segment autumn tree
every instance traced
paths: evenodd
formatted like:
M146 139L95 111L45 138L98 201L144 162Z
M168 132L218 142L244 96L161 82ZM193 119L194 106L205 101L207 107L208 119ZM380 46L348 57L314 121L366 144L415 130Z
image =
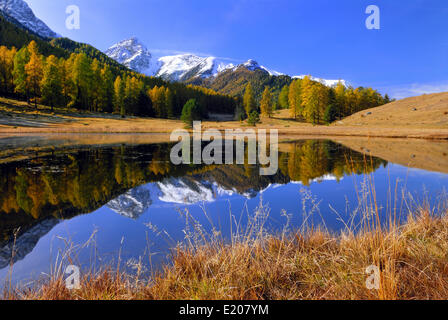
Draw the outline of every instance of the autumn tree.
M346 97L346 88L344 84L340 81L339 81L334 89L335 105L336 113L340 120L344 115L345 113Z
M160 87L156 86L154 87L148 91L148 95L150 96L152 102L156 117L162 118L166 118L168 114L167 101L167 91L165 87L163 86Z
M282 109L288 109L289 107L289 87L290 86L286 85L281 89L278 99L278 104L281 110Z
M103 82L103 78L101 74L101 66L98 60L94 59L91 65L92 77L92 82L91 80L92 87L90 88L91 96L91 103L89 107L90 111L99 111L101 108L103 97L102 95L104 86Z
M122 116L126 115L125 114L124 103L125 85L125 82L120 78L122 77L118 76L117 77L114 83L114 112L118 113Z
M127 114L133 114L140 115L144 112L141 110L144 106L139 105L139 96L142 91L144 91L144 84L138 79L134 77L128 77L126 80L124 95L124 101L125 109Z
M248 124L252 126L256 126L256 124L260 122L260 120L259 113L255 110L249 114L247 121Z
M100 89L99 107L99 111L108 112L113 112L114 88L114 82L113 75L109 66L106 65L101 69L102 86Z
M174 115L174 108L173 103L174 99L172 90L171 89L167 87L165 90L165 100L166 114L168 118L172 118Z
M270 89L267 87L266 87L262 95L261 104L260 102L260 107L262 114L268 116L269 118L272 116L273 112L273 106L272 95Z
M245 92L243 98L243 103L245 111L248 116L254 111L257 111L257 104L254 95L252 84L249 82L246 87L245 90Z
M25 68L29 61L30 57L27 47L24 47L18 51L14 58L13 79L15 87L15 92L21 96L26 98L26 99L29 104L29 88L27 85L27 76Z
M36 42L32 40L28 46L28 50L30 57L29 62L25 65L26 79L27 87L29 88L29 92L33 95L34 99L35 107L37 110L37 99L40 94L40 86L42 78L43 68L42 58L39 54Z
M59 71L61 82L62 94L63 100L62 105L66 108L73 99L74 101L74 85L73 80L71 74L75 57L74 53L70 58L66 60L63 58L59 58Z
M353 88L351 87L346 90L345 99L344 112L344 116L347 116L352 114L355 112L357 103L357 97Z
M51 55L51 56L47 58L43 74L41 85L42 99L42 103L50 105L52 111L55 106L59 106L63 100L61 74L60 76L59 61L55 56Z
M306 121L314 124L320 124L324 117L325 111L328 105L328 88L320 83L315 82L311 82L308 84L305 83L302 93L303 110L302 114Z
M288 102L290 110L290 114L296 119L301 116L302 110L302 80L298 79L296 79L291 83L289 87L288 98ZM307 78L305 77L304 81Z
M85 53L77 54L73 64L72 77L73 82L74 86L74 99L73 104L79 108L79 109L88 110L92 102L91 96L92 88L92 71L90 63Z
M5 46L1 46L0 49L0 92L4 95L9 95L13 93L14 89L14 80L13 76L14 66L14 58L17 52L16 48L9 49Z

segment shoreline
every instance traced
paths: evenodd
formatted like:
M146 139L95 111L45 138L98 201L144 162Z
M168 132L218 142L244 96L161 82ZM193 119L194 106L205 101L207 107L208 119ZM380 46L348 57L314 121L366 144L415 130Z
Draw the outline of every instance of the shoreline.
M434 172L448 173L448 141L440 139L396 138L378 137L340 136L308 135L287 135L279 135L279 150L287 150L288 145L300 140L329 140L343 145L351 149L369 156L375 156L390 162L413 168L417 168ZM86 133L63 133L59 134L49 133L13 135L0 134L0 163L12 162L43 154L85 147L98 147L120 145L130 145L147 144L170 143L170 136L165 133L143 133L139 134L131 133Z
M222 132L231 129L263 129L270 130L274 129L278 130L279 137L286 138L298 138L306 136L323 137L351 137L413 139L438 140L448 140L448 129L424 128L396 128L374 127L330 126L317 126L313 127L297 125L297 128L282 128L273 126L259 125L255 127L251 127L237 123L203 122L203 130L213 129L217 129ZM86 135L90 134L99 135L167 135L177 129L185 129L174 120L150 120L163 122L172 121L176 123L166 125L164 129L155 128L142 130L141 128L120 129L112 130L109 128L105 129L83 128L62 127L54 128L26 128L20 127L15 129L0 127L0 138L5 137L23 137L39 135L46 135L50 136L59 135Z

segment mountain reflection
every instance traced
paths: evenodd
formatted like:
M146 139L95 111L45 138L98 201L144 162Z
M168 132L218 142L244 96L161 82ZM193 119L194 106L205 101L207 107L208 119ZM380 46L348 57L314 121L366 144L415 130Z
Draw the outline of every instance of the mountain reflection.
M14 261L20 260L32 250L40 238L47 233L61 220L92 212L106 205L117 213L135 220L155 202L192 204L202 201L212 201L220 195L237 193L249 198L256 196L260 191L273 184L286 184L292 182L299 182L305 185L325 179L340 179L346 175L370 172L388 163L378 158L369 158L366 167L364 155L330 141L318 140L305 140L284 145L280 148L279 159L279 170L275 176L260 176L258 165L190 165L176 166L171 164L169 156L172 144L162 144L127 146L92 147L60 152L56 151L51 155L0 165L0 268L7 266L10 262L16 233Z

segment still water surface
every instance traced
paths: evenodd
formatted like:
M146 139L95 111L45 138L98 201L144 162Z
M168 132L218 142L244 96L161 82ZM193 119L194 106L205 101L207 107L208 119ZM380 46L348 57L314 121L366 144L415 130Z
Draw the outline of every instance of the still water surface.
M291 230L303 226L304 222L336 232L343 230L350 221L354 229L360 222L361 207L371 204L368 191L374 186L380 215L385 218L388 212L395 212L404 216L408 207L425 200L435 206L440 202L448 183L448 174L406 167L375 157L369 157L334 142L323 140L302 140L282 145L279 156L279 170L275 176L260 176L257 166L249 165L173 166L169 159L171 144L120 145L70 148L0 165L0 283L8 279L12 266L12 280L21 282L38 278L50 272L60 258L61 253L74 245L73 257L82 268L117 263L119 255L124 268L132 269L133 264L140 259L148 269L157 268L166 260L171 248L185 241L188 230L198 224L208 231L216 228L226 240L239 224L242 229L249 218L261 207L268 216L265 227L271 232L281 232L287 222Z

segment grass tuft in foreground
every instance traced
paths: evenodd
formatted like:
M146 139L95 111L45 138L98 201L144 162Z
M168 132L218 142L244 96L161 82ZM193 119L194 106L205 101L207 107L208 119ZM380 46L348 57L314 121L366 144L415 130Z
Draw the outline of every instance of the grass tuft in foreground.
M196 247L190 246L177 249L174 253L173 262L148 282L133 276L109 269L96 274L87 275L82 280L81 289L70 291L65 288L65 282L59 278L27 290L5 290L3 298L9 299L448 299L448 216L435 217L427 210L421 209L403 225L380 230L376 228L355 233L349 232L334 236L324 231L311 229L297 234L274 236L258 234L255 238L251 235L229 244L224 244L220 241L210 241ZM369 290L366 286L366 266L377 265L381 271L380 290Z

